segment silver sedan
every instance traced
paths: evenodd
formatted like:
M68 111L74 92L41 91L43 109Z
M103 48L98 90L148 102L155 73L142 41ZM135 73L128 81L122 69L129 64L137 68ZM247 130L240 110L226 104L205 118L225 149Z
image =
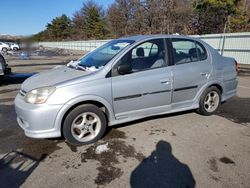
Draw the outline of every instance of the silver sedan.
M208 115L215 113L221 103L236 95L237 81L236 63L233 58L223 57L215 50L203 41L193 38L174 35L145 35L117 39L107 43L82 57L77 61L73 61L64 66L40 73L26 80L22 85L20 91L15 100L15 107L17 115L17 120L27 136L35 138L47 138L64 136L69 143L76 145L93 143L103 136L107 127L118 124L156 115L195 109L201 114Z

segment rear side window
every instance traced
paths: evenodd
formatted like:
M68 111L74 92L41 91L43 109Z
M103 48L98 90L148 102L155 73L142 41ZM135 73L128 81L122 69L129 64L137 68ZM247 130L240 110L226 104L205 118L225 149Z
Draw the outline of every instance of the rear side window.
M192 40L184 39L172 39L173 53L174 59L174 63L175 65L188 63L200 61L204 60L207 58L207 54L205 49L204 46L199 43Z

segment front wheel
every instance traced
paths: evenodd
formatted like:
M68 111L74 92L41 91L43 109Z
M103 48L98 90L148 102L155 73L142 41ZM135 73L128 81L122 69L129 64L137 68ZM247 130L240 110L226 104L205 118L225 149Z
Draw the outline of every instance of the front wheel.
M69 143L73 145L79 145L90 144L95 142L101 138L104 134L107 126L107 123L105 115L97 106L90 104L86 104L77 107L70 112L65 119L63 126L63 132L64 136Z
M8 49L4 47L5 48L2 48L3 53L4 52L7 52L8 50Z
M211 115L215 113L219 107L221 103L221 92L217 87L213 86L208 88L207 88L203 94L202 95L200 100L198 112L203 115Z

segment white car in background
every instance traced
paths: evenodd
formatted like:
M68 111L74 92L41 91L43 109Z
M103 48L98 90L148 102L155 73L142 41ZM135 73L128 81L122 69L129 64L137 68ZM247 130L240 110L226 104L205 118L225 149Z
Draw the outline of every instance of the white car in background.
M6 52L11 49L9 45L3 42L0 42L0 51Z
M18 51L20 48L18 44L16 43L9 43L9 48L10 46L11 50L16 51Z

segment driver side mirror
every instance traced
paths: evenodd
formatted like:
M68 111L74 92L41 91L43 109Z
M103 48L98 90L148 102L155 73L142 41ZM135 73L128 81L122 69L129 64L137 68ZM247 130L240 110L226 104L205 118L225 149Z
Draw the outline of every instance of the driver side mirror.
M122 75L128 74L132 72L132 65L129 63L123 63L125 64L120 64L117 69L118 73Z

